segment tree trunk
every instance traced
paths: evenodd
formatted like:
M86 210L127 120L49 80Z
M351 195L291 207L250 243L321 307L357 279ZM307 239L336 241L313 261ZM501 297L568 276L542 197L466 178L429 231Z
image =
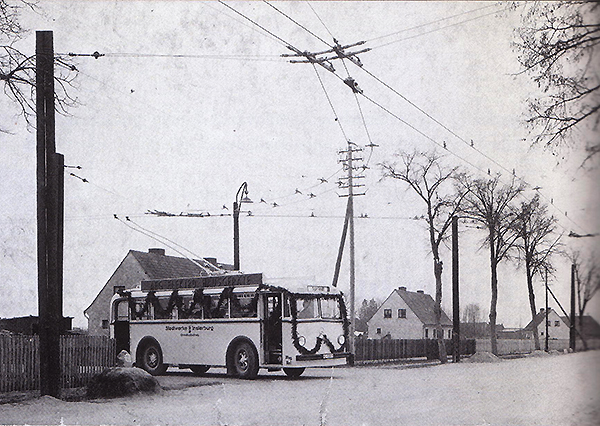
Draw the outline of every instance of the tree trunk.
M447 353L445 345L443 329L441 323L441 315L442 311L441 307L442 293L442 281L441 279L443 267L442 262L438 259L434 259L434 271L436 283L435 306L434 308L436 325L436 331L439 353L439 359L442 364L447 363Z
M526 268L527 284L529 296L529 300L532 317L532 321L534 319L537 313L534 290L533 285L533 279L531 269L531 261L528 254L526 254L525 264ZM540 350L540 343L537 326L534 325L534 331L533 329L534 337L535 350Z
M495 233L493 229L490 229L490 255L491 277L491 300L489 317L490 323L489 325L490 329L490 334L491 350L494 355L498 355L496 331L496 317L497 315L496 310L498 293L497 268L497 262L495 250Z

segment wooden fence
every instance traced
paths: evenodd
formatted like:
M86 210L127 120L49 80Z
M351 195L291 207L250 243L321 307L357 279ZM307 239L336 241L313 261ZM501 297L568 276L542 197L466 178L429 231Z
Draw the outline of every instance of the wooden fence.
M103 336L71 335L63 335L60 340L61 388L68 388L85 386L94 374L101 372L104 368L114 366L116 361L116 348L114 340ZM39 355L39 336L5 335L0 335L0 392L35 390L40 388Z
M533 339L497 339L497 349L498 355L509 355L526 354L535 351L535 344ZM550 339L548 342L548 346L549 350L554 350L563 351L568 349L570 344L569 339ZM491 352L491 342L489 338L485 339L477 339L477 350L481 352ZM586 341L588 349L600 349L600 339L590 339ZM578 338L576 341L576 350L584 350L583 342ZM543 351L545 348L545 341L542 337L540 340L540 346Z
M434 359L438 358L438 345L437 340L427 339L412 340L408 339L357 339L355 342L355 361L380 360L392 360L414 358L423 358ZM462 355L475 353L475 340L471 339L469 340L461 340L460 345L460 352ZM448 355L452 355L454 351L452 340L445 340Z

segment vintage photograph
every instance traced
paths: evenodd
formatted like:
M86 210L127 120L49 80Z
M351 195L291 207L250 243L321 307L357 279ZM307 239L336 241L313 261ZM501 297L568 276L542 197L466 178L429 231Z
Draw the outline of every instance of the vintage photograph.
M600 2L386 1L0 0L0 424L26 425L597 425L600 420L600 162Z

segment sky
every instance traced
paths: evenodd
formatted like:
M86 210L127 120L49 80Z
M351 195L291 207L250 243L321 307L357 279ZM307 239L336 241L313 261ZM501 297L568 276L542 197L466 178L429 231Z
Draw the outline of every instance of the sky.
M398 151L438 151L448 166L459 166L476 176L500 172L507 181L512 170L530 185L522 200L531 200L535 186L559 222L559 232L593 233L598 231L598 169L581 168L583 143L551 152L530 144L532 138L524 124L527 98L540 90L520 69L512 45L521 10L507 10L507 4L486 2L300 2L231 2L226 4L260 25L262 29L219 2L173 1L41 1L37 11L23 11L22 24L32 31L17 44L23 52L35 52L35 30L53 30L55 52L61 55L102 53L102 57L72 56L79 71L72 93L79 105L56 118L56 146L68 164L82 169L65 169L64 315L74 317L74 326L87 326L83 313L129 251L163 246L171 256L185 248L188 256L216 257L220 262L233 263L232 205L239 187L246 181L252 204L244 204L240 220L241 270L261 273L272 282L299 280L319 284L331 284L343 225L346 199L335 183L343 174L339 159L348 139L364 148L363 195L355 197L357 306L363 298L384 300L398 285L434 294L433 268L424 222L413 218L424 213L424 204L398 180L382 179L381 163L398 161ZM35 195L35 132L28 128L17 107L2 96L0 118L7 133L0 133L0 292L0 317L37 314ZM489 263L481 231L460 223L461 304L477 303L487 313L490 299ZM526 326L530 318L524 270L511 263L500 268L498 321L508 327ZM289 63L287 44L312 52L326 50L334 37L343 45L364 41L370 51L359 55L363 68L335 60L336 75L308 63ZM556 259L557 273L549 284L566 310L569 305L569 265L567 259ZM443 250L445 311L451 313L450 252ZM563 239L566 247L588 251L597 246L597 239ZM349 269L346 249L339 285L344 294L349 292ZM341 80L352 75L368 98L357 96ZM598 135L590 128L576 131L573 140L591 140ZM538 308L544 304L543 282L535 283ZM600 304L594 299L589 312L600 319ZM164 211L184 216L163 218L147 212ZM150 237L167 237L166 246Z

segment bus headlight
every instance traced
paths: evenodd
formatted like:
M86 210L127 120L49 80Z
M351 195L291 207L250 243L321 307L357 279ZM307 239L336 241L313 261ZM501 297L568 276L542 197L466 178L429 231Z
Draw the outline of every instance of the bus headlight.
M340 335L337 340L340 345L343 345L344 344L346 340L344 335Z
M304 336L300 336L299 335L298 340L299 345L304 346L306 342L306 338Z

